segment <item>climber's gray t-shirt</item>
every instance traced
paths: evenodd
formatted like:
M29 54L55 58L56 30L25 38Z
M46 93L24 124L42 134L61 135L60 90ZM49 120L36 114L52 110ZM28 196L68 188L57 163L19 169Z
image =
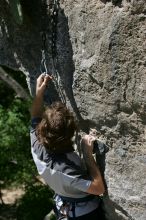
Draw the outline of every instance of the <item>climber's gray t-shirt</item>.
M76 198L80 198L85 197L90 194L86 193L91 183L91 181L87 176L85 171L81 169L81 160L77 153L75 152L54 155L49 153L44 146L40 144L36 136L36 132L35 127L39 123L40 119L35 117L32 121L32 125L30 133L31 141L31 150L33 158L39 173L48 185L54 190L56 194L67 197ZM75 210L76 216L84 215L94 210L98 207L98 200L99 199L95 198L90 201L82 203L77 204ZM59 196L55 197L56 205L58 208L63 204ZM68 215L72 217L72 212L70 211Z

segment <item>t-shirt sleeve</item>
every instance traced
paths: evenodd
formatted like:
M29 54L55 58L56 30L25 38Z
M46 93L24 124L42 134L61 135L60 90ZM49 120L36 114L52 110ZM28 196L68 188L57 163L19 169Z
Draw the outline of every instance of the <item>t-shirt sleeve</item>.
M71 188L72 192L76 191L77 193L77 191L82 192L87 192L87 191L91 184L91 180L89 176L86 175L86 176L82 173L81 169L79 170L72 170L71 174L65 174L65 172L62 176L62 180L64 183L64 189L67 190L69 189L69 192Z
M91 182L90 178L84 178L84 175L81 173L76 174L76 171L72 172L72 174L68 174L65 172L56 171L55 169L51 169L50 171L50 167L46 167L46 168L42 174L42 176L47 184L58 194L63 196L70 197L74 197L85 196L85 193L87 193L87 191L91 183Z
M81 176L76 178L71 182L71 186L74 188L84 192L87 192L88 189L91 184L91 180L86 179L85 180L83 176Z
M38 117L35 117L31 119L31 129L35 129L37 125L41 122L42 118Z
M41 120L41 118L32 118L31 123L30 133L31 147L31 152L39 174L42 174L44 171L46 167L46 163L44 162L46 158L46 156L47 154L45 149L42 144L41 145L37 138L36 133L36 127Z
M42 118L36 117L38 118L32 118L31 120L30 135L31 143L31 147L32 147L37 144L39 144L36 136L36 126L40 123L41 119Z

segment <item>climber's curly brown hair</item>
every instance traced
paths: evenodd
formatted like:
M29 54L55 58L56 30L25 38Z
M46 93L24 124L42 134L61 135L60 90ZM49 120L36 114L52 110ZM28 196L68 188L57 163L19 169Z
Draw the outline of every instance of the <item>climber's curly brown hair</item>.
M44 111L41 121L37 127L36 132L38 139L42 145L43 144L49 151L49 152L60 153L65 153L73 151L73 143L72 138L77 128L77 124L74 117L72 112L63 104L60 102L55 102Z

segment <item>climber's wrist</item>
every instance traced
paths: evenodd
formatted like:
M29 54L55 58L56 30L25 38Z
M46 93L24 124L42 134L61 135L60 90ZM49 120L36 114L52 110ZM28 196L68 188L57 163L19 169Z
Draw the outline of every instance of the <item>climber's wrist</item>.
M44 96L44 91L37 90L39 91L36 90L35 100L36 99L42 100Z

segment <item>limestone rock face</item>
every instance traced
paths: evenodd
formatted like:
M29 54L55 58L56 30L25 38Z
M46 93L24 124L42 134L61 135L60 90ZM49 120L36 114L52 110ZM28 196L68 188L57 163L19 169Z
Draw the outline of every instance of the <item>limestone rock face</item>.
M106 156L106 162L105 177L107 182L109 197L104 202L108 220L119 220L123 219L146 220L146 39L146 0L114 0L110 1L102 0L86 0L82 1L78 0L60 0L60 4L57 31L57 47L58 59L57 68L62 80L62 85L65 91L67 99L67 104L71 106L77 117L80 122L82 130L87 130L91 127L95 127L99 132L99 137L109 144L110 150ZM10 8L9 1L1 0L0 7L0 64L14 69L23 71L27 78L28 84L32 93L34 92L35 80L38 75L41 61L41 47L42 43L40 33L44 24L41 18L41 1L22 1L22 9L24 17L23 24L17 24L12 15ZM48 57L47 64L49 71L53 71L50 51L49 40L47 40L47 45ZM53 84L49 91L54 99L57 97L57 91L52 93ZM50 23L49 16L46 9L46 20L45 27ZM50 32L49 27L45 30L49 38Z

